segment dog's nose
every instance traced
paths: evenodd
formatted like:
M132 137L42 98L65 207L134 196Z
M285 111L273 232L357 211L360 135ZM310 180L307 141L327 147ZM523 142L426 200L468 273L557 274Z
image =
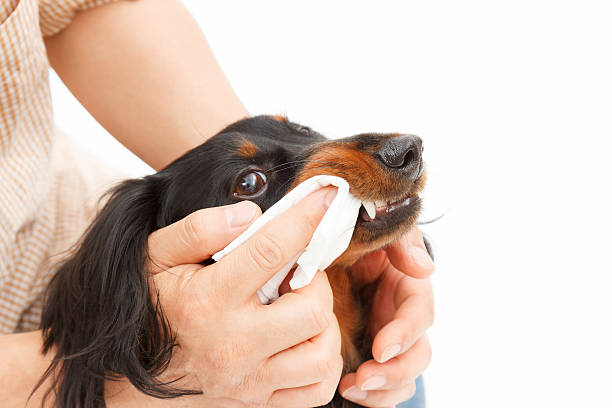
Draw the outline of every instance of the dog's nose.
M423 171L422 160L423 143L420 137L413 135L402 135L387 140L376 154L380 161L386 166L397 171L404 173L411 179L419 178Z

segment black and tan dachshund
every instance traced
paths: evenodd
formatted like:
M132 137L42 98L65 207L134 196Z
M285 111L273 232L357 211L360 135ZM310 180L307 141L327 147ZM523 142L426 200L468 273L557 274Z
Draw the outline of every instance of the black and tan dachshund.
M111 191L108 201L71 255L61 266L47 290L42 319L45 353L54 350L55 358L44 377L51 380L55 405L61 408L86 407L104 407L104 378L126 377L138 390L155 397L172 398L200 391L181 389L156 381L156 377L167 367L176 343L169 323L150 292L147 270L147 238L152 232L175 222L199 209L230 204L242 200L252 200L265 211L295 186L312 176L324 174L340 176L349 183L351 193L364 202L348 249L326 270L334 293L334 310L341 329L344 372L354 371L361 363L371 357L371 341L365 327L369 304L368 290L352 289L348 268L362 255L387 245L398 238L415 224L420 210L419 192L424 188L425 178L421 138L412 135L368 133L331 141L315 131L292 122L281 116L257 116L234 123L201 145L190 151L156 174L125 181ZM337 394L328 407L352 406Z

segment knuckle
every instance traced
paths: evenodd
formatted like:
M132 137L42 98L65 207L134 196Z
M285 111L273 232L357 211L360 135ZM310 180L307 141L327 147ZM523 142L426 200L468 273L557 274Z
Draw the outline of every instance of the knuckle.
M251 247L251 256L254 263L265 272L274 272L282 267L284 258L281 245L273 237L268 234L260 234L260 236L256 239Z
M416 383L414 378L410 378L405 380L400 383L398 388L399 394L394 397L400 401L396 401L396 403L407 400L413 397L416 392Z
M327 273L324 272L320 272L321 278L324 282L324 284L320 285L323 289L316 292L318 296L320 296L319 302L324 305L326 305L331 310L333 309L334 297L332 288L328 278Z
M318 378L323 379L329 378L336 370L337 364L337 359L326 350L319 353L315 359L316 374L318 375Z
M332 400L335 394L336 388L337 388L336 383L332 382L325 382L320 384L320 386L315 388L316 393L315 398L317 405L323 406L329 404Z
M315 388L314 392L316 393L314 397L317 406L325 406L331 402L334 397L343 367L343 361L342 357L339 353L335 358L329 358L329 370L323 378L325 379Z
M405 398L406 400L410 399L415 395L416 391L416 384L414 380L413 380L409 382L409 383L406 387L406 391Z
M335 347L336 355L340 356L341 358L342 346L342 333L336 316L332 312L332 322L334 333L333 341L335 342Z
M203 232L205 224L204 215L204 210L200 210L188 215L184 220L182 227L180 236L184 244L190 247L198 246L204 239Z
M309 323L311 324L313 328L319 332L323 331L331 324L333 317L334 319L333 313L329 308L322 306L318 303L314 303L309 306L309 310L307 314Z

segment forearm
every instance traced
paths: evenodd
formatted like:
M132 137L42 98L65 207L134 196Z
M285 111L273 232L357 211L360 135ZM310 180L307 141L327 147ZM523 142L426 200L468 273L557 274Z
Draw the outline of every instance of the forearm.
M30 394L48 366L51 359L51 354L45 356L41 355L42 339L40 331L6 335L0 335L0 384L0 405L4 407L41 407L42 399L49 386L49 382L44 383L32 396L28 401ZM172 400L157 399L143 394L137 390L127 381L107 381L105 388L107 406L115 408L124 408L137 406L160 407L210 406L202 403L207 402L202 396L185 397ZM52 394L48 402L52 406ZM169 376L166 380L173 380Z
M2 385L0 389L0 400L3 406L12 407L24 407L31 392L49 364L47 358L41 354L42 339L40 331L0 336L0 362L0 381ZM30 400L28 406L40 406L43 393L40 389Z
M59 34L45 40L50 63L67 86L94 117L118 140L155 169L160 169L228 124L248 115L220 68L200 28L179 0L139 0L114 3L79 12L70 25Z

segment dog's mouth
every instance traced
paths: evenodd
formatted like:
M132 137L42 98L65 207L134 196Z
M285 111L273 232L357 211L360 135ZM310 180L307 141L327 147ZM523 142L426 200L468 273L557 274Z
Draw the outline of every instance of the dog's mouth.
M343 265L350 266L363 254L379 249L393 242L415 225L421 208L421 200L418 194L422 189L422 183L410 184L402 196L397 200L398 194L390 199L381 199L371 200L373 191L369 191L369 198L365 199L365 194L359 197L359 192L354 192L355 196L361 199L361 205L349 247L342 256L335 261L335 265ZM385 195L381 190L379 197Z
M407 210L414 201L419 200L419 195L409 196L393 201L363 201L359 210L359 219L363 222L369 223L376 222L384 222L397 211Z
M382 200L370 201L362 201L362 205L360 209L357 224L364 228L371 229L385 229L408 219L419 211L420 207L420 197L416 194L410 194L400 199L391 201Z

